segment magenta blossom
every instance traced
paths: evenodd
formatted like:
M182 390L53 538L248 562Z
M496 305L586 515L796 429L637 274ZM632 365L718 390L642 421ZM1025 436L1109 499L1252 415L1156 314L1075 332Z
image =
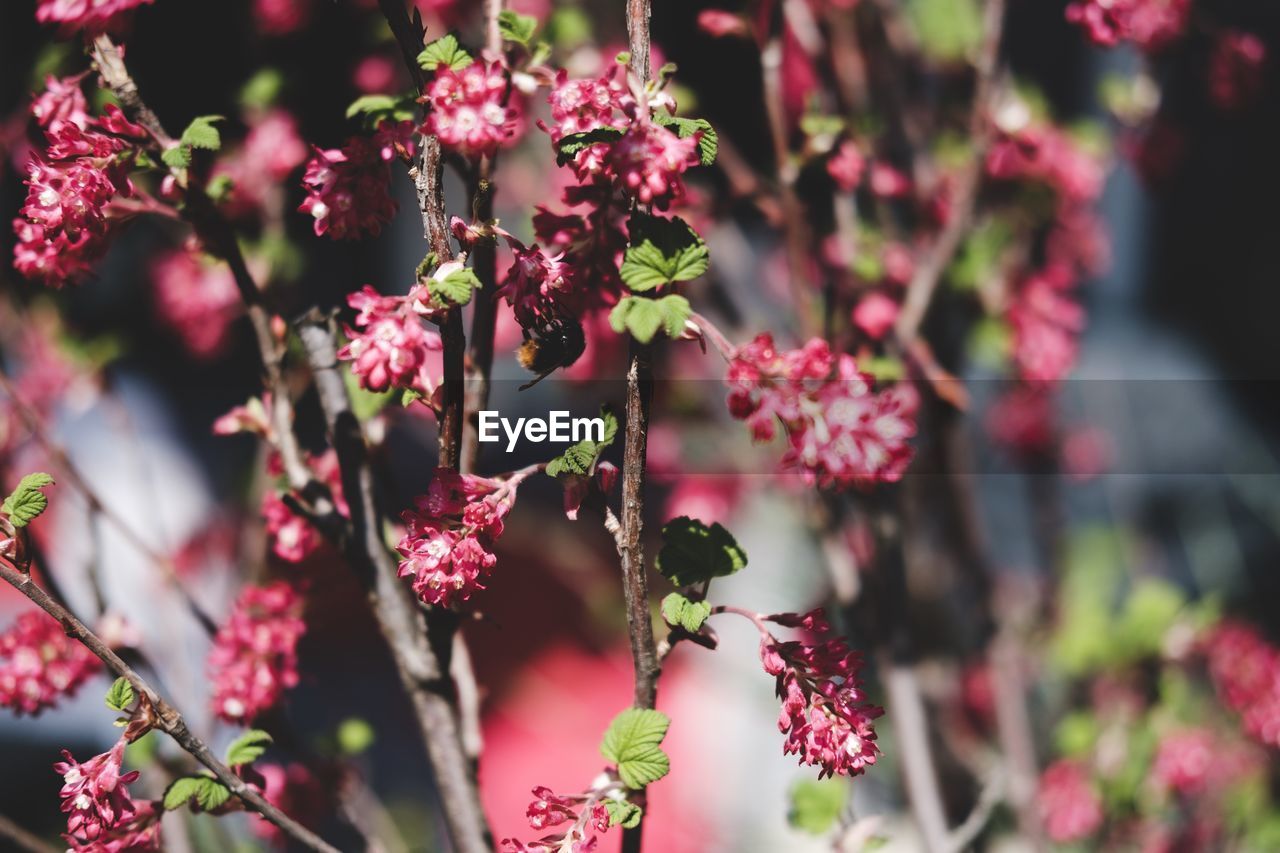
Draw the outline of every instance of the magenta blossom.
M72 696L84 682L101 669L99 659L78 642L66 636L58 622L42 613L28 612L20 615L9 629L0 635L0 706L8 708L19 714L35 715L48 708L54 707L60 699Z
M301 617L303 601L297 592L285 582L278 582L262 587L247 586L237 600L230 616L214 638L214 646L208 659L213 688L212 706L215 714L229 723L246 724L279 702L285 691L298 683L296 645L307 628Z

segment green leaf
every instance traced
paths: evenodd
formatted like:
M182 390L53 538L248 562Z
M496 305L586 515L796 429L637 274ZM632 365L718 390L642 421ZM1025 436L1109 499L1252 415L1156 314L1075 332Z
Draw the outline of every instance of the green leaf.
M600 750L605 759L614 763L623 782L628 788L639 789L667 775L670 765L669 758L659 747L671 722L666 715L656 710L629 708L616 716L605 733Z
M217 115L208 115L195 118L182 133L180 144L193 148L215 151L221 148L221 135L214 125L218 122L225 121L225 117Z
M245 732L235 739L227 748L225 756L225 763L230 766L238 766L250 764L262 755L267 747L272 741L272 737L265 731L252 729Z
M504 39L524 45L527 45L537 28L537 19L532 16L522 15L510 10L502 10L498 16L498 25L500 33Z
M611 311L609 319L612 328L619 333L629 331L640 343L649 343L660 328L673 338L681 336L691 312L691 307L687 299L676 294L671 294L657 300L638 296L625 296Z
M429 71L437 70L441 65L457 71L472 64L473 58L464 50L460 46L455 36L448 34L429 43L419 55L417 61L422 68Z
M115 680L106 694L105 701L108 708L118 712L125 712L135 699L134 689L127 679L120 677Z
M426 283L433 302L442 307L460 306L469 303L475 290L482 287L480 280L472 269L463 267L450 272L441 278L429 278Z
M556 144L558 165L564 166L572 162L578 153L598 143L615 141L623 136L624 131L616 127L604 126L589 131L565 135Z
M700 165L707 166L714 164L718 151L718 136L710 122L705 119L659 115L654 118L659 124L674 132L681 138L686 138L700 132L699 143Z
M52 476L41 471L25 475L14 490L3 502L0 509L15 527L24 527L41 514L47 507L49 498L40 490L55 483Z
M566 449L564 453L548 462L544 470L547 475L554 477L564 474L590 475L604 450L614 442L618 427L618 419L607 406L602 406L600 416L604 420L605 428L602 441L597 442L592 439L585 439Z
M346 118L350 119L367 113L382 112L393 110L397 105L397 98L384 94L367 94L359 97L349 105L346 111Z
M714 578L731 575L747 565L748 558L731 533L718 523L708 526L695 519L681 515L664 525L662 532L663 545L656 559L656 569L678 587L692 586Z
M974 0L908 0L906 11L925 54L933 59L948 61L961 60L973 54L981 41L983 33L980 9Z
M199 781L196 791L196 799L201 808L206 811L212 811L220 807L230 799L231 793L227 787L216 779L202 777Z
M240 90L239 98L240 104L244 107L256 109L265 109L276 102L284 85L284 77L278 69L272 68L264 68L256 73Z
M191 162L191 147L183 145L176 145L161 152L161 159L164 164L172 168L186 168L190 166Z
M349 370L343 370L342 374L350 399L352 412L359 421L363 422L380 413L392 400L401 399L401 392L396 389L391 389L381 393L369 391L361 386L357 377Z
M416 114L416 105L410 96L399 96L384 94L370 94L359 97L349 105L346 111L346 118L351 119L359 117L367 128L374 129L384 121L404 121L413 119Z
M683 595L677 592L669 593L661 602L661 611L664 619L671 627L679 627L691 634L698 632L711 614L711 605L705 601L691 601Z
M675 339L683 334L688 320L692 312L690 304L686 298L677 294L669 294L657 300L662 316L663 329L668 337Z
M630 245L626 250L620 272L622 279L632 291L641 292L676 282L692 280L706 272L709 264L709 252L704 240L680 217L668 219L638 213L629 221Z
M626 829L634 828L639 825L643 815L643 811L639 806L624 800L607 799L603 802L609 814L609 826L620 826Z
M163 799L163 806L165 810L174 810L180 808L195 796L202 783L208 777L181 777L173 781L165 792Z
M337 741L342 752L347 755L357 755L364 752L373 745L376 739L376 735L372 726L365 720L355 717L344 720L339 726L337 732Z
M793 827L817 835L824 834L830 830L844 808L848 793L848 786L840 779L817 780L805 779L799 781L791 787L789 794L788 822Z

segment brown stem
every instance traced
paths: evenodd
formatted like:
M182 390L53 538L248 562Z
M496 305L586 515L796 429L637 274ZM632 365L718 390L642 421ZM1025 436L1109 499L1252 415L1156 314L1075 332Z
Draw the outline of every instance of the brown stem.
M4 838L15 845L15 849L26 851L30 853L60 853L62 848L49 844L4 815L0 815L0 838Z
M61 624L67 635L77 640L102 661L115 675L126 679L137 694L146 698L154 710L155 726L169 735L183 749L212 772L214 776L249 808L261 815L308 849L337 853L336 849L279 810L217 759L205 744L190 731L182 715L159 694L103 641L24 573L7 561L0 559L0 578L11 585Z
M490 393L498 302L496 264L496 239L483 239L476 244L472 252L473 269L482 286L476 295L471 330L469 357L469 373L465 396L465 408L468 416L464 424L460 468L463 473L475 473L479 451L477 412L487 407ZM479 164L472 189L472 207L475 221L484 226L492 222L494 210L492 177L494 158L484 157ZM501 5L491 2L486 7Z

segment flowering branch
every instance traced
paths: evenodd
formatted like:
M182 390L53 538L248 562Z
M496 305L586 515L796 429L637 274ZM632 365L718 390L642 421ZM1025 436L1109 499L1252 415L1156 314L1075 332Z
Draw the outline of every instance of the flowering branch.
M15 588L61 624L67 635L81 643L119 677L126 680L137 694L144 697L151 705L153 726L169 735L180 747L212 772L219 782L252 809L308 849L337 853L335 848L278 809L216 758L206 745L191 732L180 712L163 698L102 640L9 560L0 558L0 578Z

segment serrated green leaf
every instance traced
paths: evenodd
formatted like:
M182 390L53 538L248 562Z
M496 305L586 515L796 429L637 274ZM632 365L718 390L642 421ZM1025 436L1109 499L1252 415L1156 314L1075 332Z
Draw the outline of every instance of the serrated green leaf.
M603 126L586 132L567 134L556 143L558 165L564 166L572 162L578 153L598 143L615 141L621 138L624 132L619 128L608 126Z
M48 497L40 490L55 483L53 477L45 472L36 472L25 475L14 490L0 505L0 512L4 513L14 527L24 527L41 514L48 507Z
M199 788L206 777L182 777L173 781L166 790L163 799L163 806L165 810L174 810L180 808L196 795Z
M349 105L346 111L346 118L350 119L362 114L374 112L383 112L395 109L398 103L395 97L384 94L367 94L359 97Z
M603 802L609 814L609 827L620 826L626 829L634 828L639 825L643 815L643 810L637 805L624 800L607 799Z
M480 280L472 269L464 267L453 271L441 278L431 278L426 281L427 287L433 301L441 307L461 306L470 302L474 291L482 287Z
M498 26L503 38L523 45L527 45L537 28L537 19L532 16L519 14L511 10L502 10L498 16Z
M655 300L634 296L626 296L611 311L609 318L610 323L615 332L629 331L636 340L642 343L649 343L664 324L664 317L662 309Z
M197 802L204 811L213 811L225 804L231 798L231 792L227 786L215 779L203 777L199 780L195 793Z
M161 154L161 159L164 164L172 168L186 168L190 166L191 162L191 147L179 144L164 150Z
M656 301L662 314L663 331L671 338L679 338L684 332L688 320L692 312L691 305L685 297L677 294L669 294Z
M208 115L195 117L183 132L180 139L180 144L194 148L215 151L221 148L221 136L215 124L221 121L225 121L225 117L218 115Z
M729 531L718 523L708 526L695 519L681 515L664 525L662 532L663 545L656 559L656 569L678 587L692 586L714 578L731 575L747 565L747 555Z
M272 741L272 737L265 731L252 729L243 733L228 745L225 756L225 763L231 767L250 764L262 755L267 747Z
M455 36L448 34L427 44L418 57L418 63L424 70L433 71L442 66L450 68L456 71L471 65L474 60L466 51L461 48Z
M614 442L618 427L618 419L608 406L602 406L600 416L605 426L602 440L598 442L592 439L585 439L569 447L559 456L548 462L544 470L547 475L554 477L564 474L590 475L604 450Z
M844 808L848 793L848 787L842 779L831 779L819 781L804 779L793 785L789 793L788 823L795 828L817 835L824 834L830 830Z
M661 712L650 709L629 708L616 716L605 733L600 750L605 759L614 763L624 784L631 789L641 788L667 775L670 767L669 757L661 750L660 745L670 725L670 719Z
M669 626L681 628L691 634L698 632L711 614L711 605L705 601L692 601L676 591L665 596L661 604L661 611L664 619Z
M718 151L718 136L712 125L706 119L668 116L663 115L654 117L658 123L677 134L681 138L687 138L697 133L701 134L699 138L699 152L701 165L708 166L714 164Z
M620 269L620 275L631 291L643 292L675 282L692 280L705 273L709 265L709 253L705 241L679 216L669 219L637 213L629 222L630 242Z
M135 693L133 687L127 679L120 677L115 680L109 689L105 697L105 702L108 708L118 712L125 712L135 699Z

